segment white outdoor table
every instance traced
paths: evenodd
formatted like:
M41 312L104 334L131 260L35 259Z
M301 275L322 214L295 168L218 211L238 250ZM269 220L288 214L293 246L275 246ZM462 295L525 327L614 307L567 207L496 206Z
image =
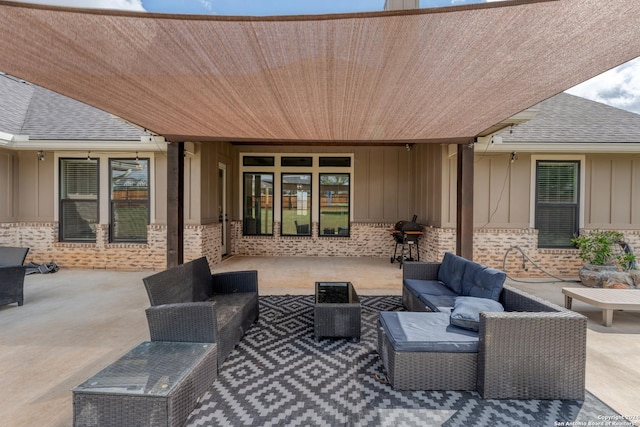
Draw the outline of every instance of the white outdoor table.
M602 309L603 324L608 327L612 326L613 310L640 310L640 290L630 289L615 289L593 288L563 288L562 292L564 295L566 308L571 309L572 299L576 299Z

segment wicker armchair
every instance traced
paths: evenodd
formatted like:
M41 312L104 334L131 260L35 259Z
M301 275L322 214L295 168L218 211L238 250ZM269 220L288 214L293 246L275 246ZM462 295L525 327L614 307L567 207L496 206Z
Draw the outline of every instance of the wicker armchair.
M257 270L211 274L206 258L202 257L143 279L151 304L146 313L152 341L195 342L214 342L218 344L218 368L221 365L248 329L258 319L258 291Z
M0 305L16 303L21 307L24 302L24 280L27 266L22 266L30 248L8 247L0 247Z

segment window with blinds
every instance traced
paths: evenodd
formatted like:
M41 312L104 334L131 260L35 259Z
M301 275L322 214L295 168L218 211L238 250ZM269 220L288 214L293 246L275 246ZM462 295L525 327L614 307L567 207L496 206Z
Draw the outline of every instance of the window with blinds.
M535 225L538 230L539 248L564 248L573 247L571 240L579 231L579 169L580 165L578 161L536 161L536 206Z
M130 242L143 243L147 241L147 226L149 222L150 203L149 184L149 159L109 159L110 183L110 242Z
M61 241L96 242L96 225L98 221L98 159L60 159L60 207L59 212L60 220L59 224L60 228L59 235Z

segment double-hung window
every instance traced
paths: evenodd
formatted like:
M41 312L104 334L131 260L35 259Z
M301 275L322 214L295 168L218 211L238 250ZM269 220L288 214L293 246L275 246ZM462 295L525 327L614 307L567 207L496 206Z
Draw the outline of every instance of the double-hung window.
M99 220L98 214L99 164L98 159L77 159L61 158L60 163L60 183L59 234L61 241L82 242L96 242L96 226Z
M150 195L149 190L149 159L109 159L110 181L110 242L147 242L147 226L149 222Z
M573 247L571 239L579 233L579 203L580 161L572 161L537 160L536 165L536 203L535 226L538 231L538 245L542 248L566 248Z

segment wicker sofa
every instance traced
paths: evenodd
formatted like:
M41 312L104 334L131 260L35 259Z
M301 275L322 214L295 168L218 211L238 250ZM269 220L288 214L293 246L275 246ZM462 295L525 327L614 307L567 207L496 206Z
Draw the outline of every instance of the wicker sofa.
M454 308L446 305L447 298L433 298L430 306L423 303L425 296L421 299L403 284L403 300L409 312L381 312L378 328L378 350L391 385L397 390L476 390L486 399L560 399L583 400L585 387L586 339L586 317L507 285L502 285L497 299L504 311L479 312L476 331L450 324ZM438 273L442 263L407 262L404 267L404 282L411 280L437 281ZM470 265L477 273L477 265Z
M207 259L203 257L144 278L143 281L148 294L151 306L146 311L151 341L190 342L206 342L218 344L218 369L249 328L258 319L258 285L257 270L211 274Z
M5 305L17 302L18 306L22 306L24 302L24 280L27 267L23 265L30 248L0 246L0 305Z

